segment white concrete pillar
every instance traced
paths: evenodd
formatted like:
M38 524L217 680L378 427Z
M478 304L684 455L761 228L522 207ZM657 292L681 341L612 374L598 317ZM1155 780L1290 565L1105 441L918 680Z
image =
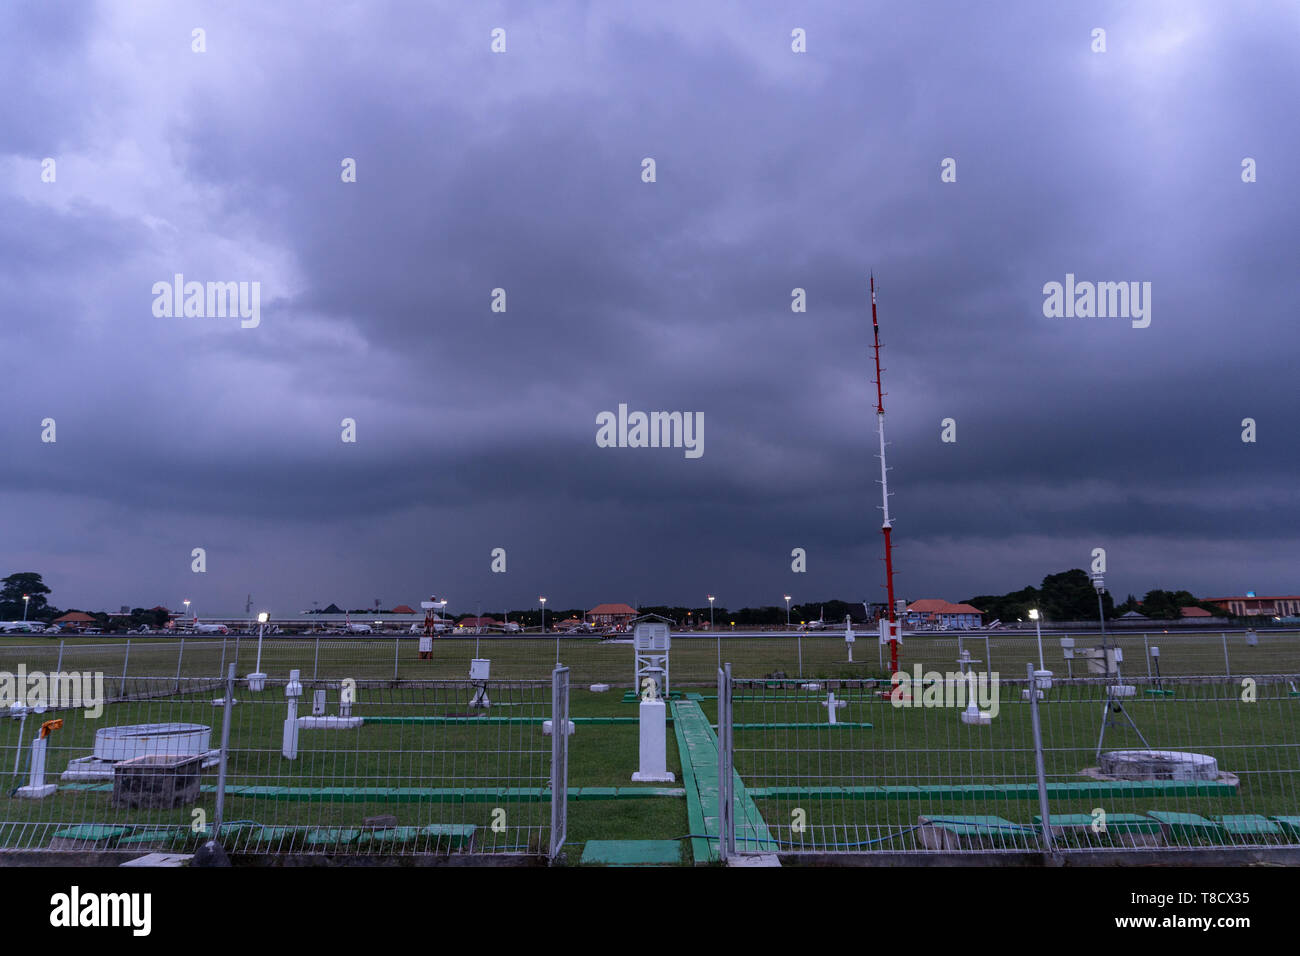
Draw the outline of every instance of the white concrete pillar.
M31 766L29 784L19 788L16 792L17 796L27 798L42 798L50 795L57 791L57 784L45 784L45 770L47 747L47 739L39 736L33 739L31 749Z
M298 736L297 709L298 701L296 697L289 697L288 702L288 715L283 727L282 756L288 759L296 759L298 747Z
M666 705L662 699L641 700L639 707L640 759L640 769L632 775L633 782L675 782L675 774L666 770Z

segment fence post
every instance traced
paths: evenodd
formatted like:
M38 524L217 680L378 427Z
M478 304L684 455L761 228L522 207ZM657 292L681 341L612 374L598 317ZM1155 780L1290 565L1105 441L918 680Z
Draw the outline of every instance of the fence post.
M551 795L551 824L549 860L556 860L567 836L568 739L570 676L569 667L557 666L552 673L552 714Z
M400 638L395 637L395 644L394 665L393 680L398 681L398 673L400 650Z
M1223 647L1225 666L1225 674L1227 677L1231 677L1231 673L1226 632L1221 632Z
M175 686L174 693L179 693L181 672L185 639L182 637L180 641L177 664Z
M318 666L320 643L320 639L318 635L315 639L315 644L313 666L313 673L312 678L314 683L317 679L318 673Z
M1151 660L1150 650L1148 642L1148 636L1145 632L1143 635L1144 647L1144 656L1146 660L1146 665L1148 679L1149 683L1152 679Z
M218 840L223 818L228 760L229 740L234 688L235 664L231 663L228 668L223 706L223 716L218 779L217 783L215 816L212 841Z
M995 670L991 656L991 647L989 635L987 633L984 635L985 651L985 664L986 672L992 674Z
M1034 672L1034 665L1030 662L1027 667L1032 730L1033 736L1038 796L1042 823L1042 832L1041 837L1043 849L1050 854L1054 853L1046 782L1045 767L1038 702L1038 682Z
M721 862L726 863L735 850L735 830L733 784L733 742L731 713L732 696L731 666L729 662L718 670L718 699L717 703L718 723L718 855Z
M225 659L226 655L226 646L227 638L223 635L221 644L222 650L221 659L217 676L219 680L226 669Z
M64 654L64 639L60 640L58 657L55 670L57 674L62 672L62 662Z
M129 661L130 643L130 639L127 637L124 656L124 660L119 697L125 698L125 686Z
M797 637L798 665L798 675L801 679L803 675L802 670L802 637L800 633Z

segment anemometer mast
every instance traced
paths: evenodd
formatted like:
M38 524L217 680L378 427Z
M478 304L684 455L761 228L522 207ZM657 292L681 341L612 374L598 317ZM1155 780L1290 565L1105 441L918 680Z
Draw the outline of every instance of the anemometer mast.
M893 579L891 531L892 527L888 501L885 429L885 418L880 358L880 346L874 278L872 273L870 281L876 379L878 401L876 410L879 442L879 455L881 472L882 508L883 515L882 528L884 543L886 571L887 605L891 669L891 675L898 672L898 647Z

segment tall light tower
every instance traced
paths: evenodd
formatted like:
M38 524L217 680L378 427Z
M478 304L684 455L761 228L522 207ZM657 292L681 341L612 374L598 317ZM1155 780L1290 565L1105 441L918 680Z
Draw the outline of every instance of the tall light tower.
M1041 615L1038 609L1029 609L1029 614L1031 618L1035 623L1036 627L1037 642L1039 659L1039 670L1045 669L1044 665L1041 632Z
M877 392L878 396L877 411L883 516L882 533L884 538L887 585L890 656L890 674L898 673L898 645L895 621L895 599L894 595L891 539L892 525L888 503L885 430L884 426L885 418L881 373L879 332L873 273L870 282Z
M715 595L708 595L708 599L710 606L710 630L714 630L714 607Z
M787 631L790 627L790 606L791 596L787 594L783 596L787 607Z

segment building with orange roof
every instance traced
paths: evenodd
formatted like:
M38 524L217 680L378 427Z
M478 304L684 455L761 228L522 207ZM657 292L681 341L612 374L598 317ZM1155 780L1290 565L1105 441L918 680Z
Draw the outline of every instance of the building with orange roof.
M956 604L940 599L922 599L909 604L905 613L904 622L909 625L925 625L961 629L977 628L982 625L983 612L968 604Z
M637 611L629 605L622 603L603 603L590 610L587 615L588 621L594 625L603 626L623 626L637 615Z

